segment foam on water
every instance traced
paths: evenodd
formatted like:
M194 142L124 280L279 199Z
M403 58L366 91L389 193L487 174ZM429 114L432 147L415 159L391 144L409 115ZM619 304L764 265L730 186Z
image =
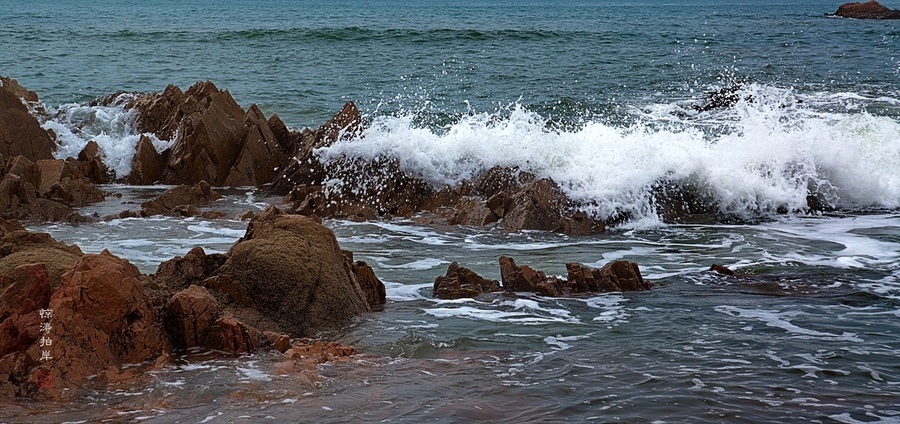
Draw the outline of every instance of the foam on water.
M89 141L93 140L99 145L104 163L114 172L117 178L123 178L131 172L131 161L142 134L133 127L137 112L134 108L126 111L125 106L133 95L125 93L117 97L110 106L91 106L80 104L67 104L55 109L50 108L51 118L45 121L42 126L56 133L58 146L54 155L58 158L76 157ZM152 141L157 151L162 151L169 147L169 142L158 139L154 134L146 133L145 135Z
M416 123L416 116L375 116L359 140L345 140L316 152L326 159L347 155L373 159L382 156L396 157L405 170L434 184L454 184L472 178L491 166L515 166L543 177L554 178L574 200L584 203L584 208L605 218L626 211L636 218L654 220L656 215L648 196L660 179L693 182L720 205L720 212L749 217L773 213L780 208L807 210L807 195L813 191L828 205L845 208L900 207L900 123L890 117L876 116L845 105L836 113L834 103L857 101L849 98L826 95L801 99L791 90L749 83L740 93L745 98L724 111L699 112L678 105L634 111L634 118L618 125L591 119L578 129L553 129L544 118L517 103L493 113L468 113L444 128L429 128Z

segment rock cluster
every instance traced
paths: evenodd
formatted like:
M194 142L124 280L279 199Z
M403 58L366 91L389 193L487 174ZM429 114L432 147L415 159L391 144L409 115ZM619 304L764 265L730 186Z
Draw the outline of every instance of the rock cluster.
M37 95L20 86L16 81L5 77L0 77L0 175L0 217L49 221L83 221L88 219L74 212L71 208L102 200L105 194L94 186L94 182L101 182L107 176L106 167L100 159L97 143L89 143L76 158L54 159L52 153L56 149L51 134L42 128L39 119L32 111L39 105Z
M309 217L285 214L272 206L249 223L246 235L225 254L206 255L200 247L161 265L154 275L142 275L135 266L105 250L98 254L83 254L78 248L55 241L48 234L27 232L17 221L0 221L0 395L61 400L83 386L130 381L144 369L165 363L173 349L199 348L230 353L248 353L267 346L285 353L287 358L304 356L304 352L321 352L320 361L351 355L355 350L337 345L306 342L291 343L291 337L306 337L341 326L354 316L385 302L384 287L364 261L353 262L352 253L341 250L332 231ZM41 373L53 375L52 387L40 387ZM52 311L52 319L42 315L41 311Z
M193 185L204 180L215 186L256 186L270 183L276 175L276 170L285 164L292 144L292 136L277 114L267 119L255 104L243 111L227 90L220 90L210 81L197 83L184 92L172 84L161 93L145 93L138 96L127 106L138 110L138 127L141 131L156 134L159 138L171 140L173 146L165 152L157 153L150 142L140 142L133 163L132 181Z
M548 276L542 271L534 269L526 265L517 265L511 257L501 256L499 260L501 277L501 282L486 279L455 262L449 266L446 275L437 277L433 286L433 297L447 299L475 297L484 293L499 292L533 292L544 296L555 297L586 293L607 292L637 291L650 290L651 284L644 280L636 263L623 260L613 261L597 269L588 268L579 263L566 263L568 275L565 280L555 276Z
M854 2L842 4L832 16L836 16L860 19L900 19L900 10L891 9L881 4L875 0L870 0L867 2Z

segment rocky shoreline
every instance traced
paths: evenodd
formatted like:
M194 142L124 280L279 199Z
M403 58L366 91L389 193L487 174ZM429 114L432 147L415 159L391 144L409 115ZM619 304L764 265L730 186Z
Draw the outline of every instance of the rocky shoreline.
M244 112L227 92L201 81L184 92L172 85L161 93L120 93L95 100L94 105L122 104L138 111L135 124L141 133L128 175L117 175L104 162L99 144L91 139L76 158L55 159L56 135L40 125L48 114L34 93L5 77L0 88L0 158L4 175L0 188L0 378L3 396L62 400L72 398L80 388L132 383L147 371L165 366L181 353L200 350L234 355L269 349L284 355L287 369L304 371L322 362L352 357L358 353L353 347L310 339L326 331L338 329L357 315L382 308L386 301L386 288L366 262L354 260L353 253L340 248L333 232L322 224L322 217L370 219L401 216L429 223L472 226L497 225L506 230L536 229L586 235L604 230L604 223L574 210L555 182L509 168L492 168L474 181L437 189L401 171L395 159L366 163L350 158L320 163L313 150L358 132L363 120L352 101L319 129L290 130L275 114L267 119L254 104ZM96 255L55 240L48 234L27 231L17 220L78 222L148 217L158 215L249 219L245 234L225 254L207 254L201 246L161 264L154 274L142 274L134 265L106 250ZM503 288L496 281L481 291L534 292L554 297L596 291L649 289L635 264L625 263L626 274L605 270L622 268L615 263L600 270L572 269L567 283L501 256ZM235 216L199 208L222 197L214 186L264 186L269 193L285 193L285 210L271 205L261 213L248 212ZM82 216L76 208L104 200L108 194L98 187L108 183L175 185L135 208L106 216ZM435 298L477 297L471 279L478 275L453 263L447 275L435 281ZM366 187L363 191L335 188L326 184L337 173ZM170 140L168 149L158 152L151 137ZM51 374L53 385L40 381Z

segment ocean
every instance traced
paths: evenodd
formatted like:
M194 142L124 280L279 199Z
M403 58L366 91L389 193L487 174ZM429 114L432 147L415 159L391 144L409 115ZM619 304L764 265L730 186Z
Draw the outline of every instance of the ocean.
M0 410L0 421L321 422L841 422L900 422L900 106L900 21L868 21L828 17L841 3L820 1L504 1L216 2L134 1L54 2L0 0L0 72L36 92L58 117L44 124L60 135L59 157L77 153L90 138L100 142L112 170L126 175L137 138L132 115L118 107L89 107L78 104L119 91L157 91L208 79L230 92L245 109L252 103L296 128L319 126L351 99L357 103L367 124L361 139L337 143L319 153L323 156L398 157L403 169L437 186L473 178L492 165L513 166L554 180L588 213L601 218L629 217L601 235L580 237L530 231L510 234L494 228L432 227L400 219L362 223L326 219L343 247L369 263L388 288L388 305L330 336L354 346L367 355L357 361L320 366L321 381L279 374L276 355L263 353L240 358L180 360L136 388L90 392L79 403L6 403ZM489 278L499 278L499 255L563 276L567 261L599 266L614 259L634 260L655 287L649 292L554 298L526 294L442 301L431 296L432 282L453 260ZM244 233L245 221L159 217L80 224L29 224L92 253L107 248L151 274L161 262L199 245L209 252L223 252ZM690 183L717 203L723 221L689 224L663 223L648 196L662 179ZM166 188L111 185L103 188L123 195L83 210L107 215ZM263 189L226 189L218 208L260 210L273 199ZM733 106L706 109L710 93L731 87L739 94ZM715 262L754 276L737 280L706 272ZM813 192L829 212L811 211L806 204ZM900 9L900 0L884 0L881 4Z

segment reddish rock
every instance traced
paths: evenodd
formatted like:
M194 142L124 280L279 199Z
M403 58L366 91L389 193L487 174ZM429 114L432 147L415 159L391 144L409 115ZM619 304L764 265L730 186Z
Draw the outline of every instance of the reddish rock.
M39 310L47 308L50 298L51 289L47 267L43 264L28 264L19 266L10 272L0 274L0 357L12 352L23 351L32 345L40 337L40 325L42 321Z
M552 231L558 228L563 215L564 210L568 204L568 200L556 183L549 179L544 178L529 184L522 190L512 196L512 202L509 210L505 213L502 224L504 229L511 231L518 231L523 229Z
M254 310L276 322L283 330L294 336L306 336L341 325L354 316L370 309L368 300L342 252L333 232L310 218L298 215L288 215L271 206L249 223L244 237L229 250L225 264L217 271L218 284L236 283L246 295Z
M526 265L518 266L513 259L502 255L499 259L502 283L504 290L515 292L535 292L547 296L560 296L559 280L555 277L548 278L544 272L533 269Z
M68 390L90 384L90 377L105 369L117 374L124 364L135 364L153 360L167 353L170 349L167 339L157 320L156 314L138 280L140 274L134 265L105 251L98 255L90 254L83 256L70 271L63 275L61 286L52 293L49 308L53 314L50 331L45 334L52 342L52 350L34 343L24 354L30 369L25 374L28 379L19 383L15 394L22 396L45 398L59 398L71 394ZM53 373L53 388L37 390L34 380L37 370L45 370ZM42 351L49 352L50 360L40 361Z
M40 182L38 188L39 195L43 198L53 200L69 206L79 206L100 201L105 198L105 193L95 187L87 177L82 173L81 164L74 160L49 159L36 161L36 166L40 175Z
M709 271L712 271L723 275L730 276L736 276L737 274L732 270L722 265L718 264L714 264L710 267Z
M110 171L102 159L102 153L99 146L94 140L90 140L78 155L77 160L80 164L82 173L92 184L106 184L111 182L111 177L112 171Z
M168 156L168 149L165 154L160 154L154 146L152 140L143 134L136 146L136 151L131 163L132 167L132 171L125 179L126 184L145 185L151 185L157 183L160 179L165 168L165 164Z
M449 222L452 225L479 226L487 225L497 221L499 218L486 204L483 200L472 197L462 197L456 205L456 212Z
M264 331L263 334L268 345L279 351L279 352L284 353L291 347L291 340L288 335L275 332L271 331Z
M21 177L8 172L0 182L0 218L42 221L54 221L85 222L90 220L73 211L69 206L53 200L41 198L35 185Z
M563 217L560 222L559 226L555 231L566 234L580 236L590 235L605 232L605 224L601 221L593 219L586 213L582 211L579 211L568 217Z
M248 130L241 149L230 172L223 183L228 186L257 186L271 182L276 176L278 167L286 163L287 155L271 129L263 114L254 103L246 113L244 119L244 125Z
M204 179L215 186L251 186L268 184L287 163L287 152L292 150L296 137L277 116L266 120L257 106L253 104L245 113L227 90L219 90L211 81L199 82L183 93L178 87L170 85L161 93L147 93L138 95L127 106L138 110L137 126L142 131L156 134L158 138L172 141L172 147L161 153L156 152L149 140L142 139L138 144L132 172L126 179L129 183L151 184L158 181L167 184L195 184Z
M482 293L502 291L498 280L488 280L473 271L460 266L457 262L453 262L449 267L445 275L437 277L434 282L432 295L437 298L448 299L453 299L471 297L476 297Z
M0 76L0 157L8 158L20 155L32 161L43 159L51 159L55 144L47 131L42 128L37 118L31 114L25 102L38 102L37 94L21 87L15 80Z
M478 192L487 198L490 198L500 193L505 193L509 194L517 192L521 190L527 185L534 182L536 178L533 174L526 172L522 172L518 169L514 168L495 166L484 172L475 179L474 185Z
M212 190L210 184L205 181L201 181L192 187L184 185L177 186L167 190L158 196L142 204L141 216L148 216L164 214L174 214L179 207L205 205L222 197L219 193Z
M376 276L373 269L364 261L353 261L353 253L345 250L344 249L343 253L350 267L370 306L384 305L386 302L386 287Z
M900 19L900 10L891 9L881 4L875 0L871 0L867 2L855 2L842 4L834 14L834 16L862 19Z
M251 353L257 350L260 346L260 331L239 321L231 317L221 317L214 322L210 328L208 334L203 343L204 347L215 350L222 351L234 354L243 353Z
M185 289L192 285L200 285L202 281L214 275L227 258L222 254L206 254L202 247L196 246L182 257L176 257L160 264L155 274L152 275L154 282L162 287L172 291L177 291Z
M597 282L600 291L639 291L648 290L652 287L649 282L643 280L638 264L624 260L617 260L604 265L602 268L592 271L594 278Z
M215 298L205 288L193 285L174 295L169 301L165 308L165 327L175 348L188 348L202 346L213 324L220 316L221 308Z

